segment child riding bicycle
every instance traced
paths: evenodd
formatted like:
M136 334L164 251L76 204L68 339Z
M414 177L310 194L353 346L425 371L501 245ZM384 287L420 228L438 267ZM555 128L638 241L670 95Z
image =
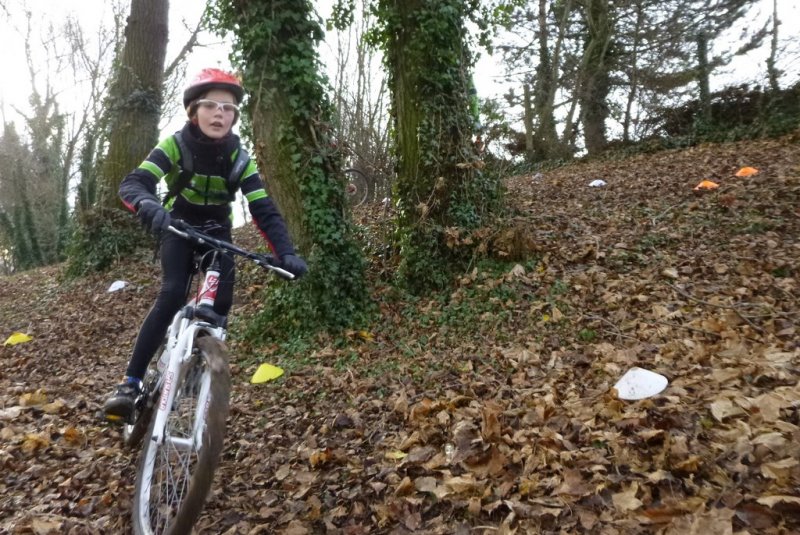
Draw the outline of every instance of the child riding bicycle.
M127 421L133 412L135 400L140 393L144 375L150 361L164 337L171 319L184 303L185 293L192 271L193 245L170 232L165 232L173 217L205 230L210 236L231 242L231 203L239 189L247 200L254 221L276 257L276 265L298 277L308 271L305 261L296 254L285 223L275 204L266 192L255 163L241 146L239 137L231 132L239 117L239 106L245 92L235 75L213 68L206 68L184 90L183 103L189 119L181 130L159 142L140 166L125 177L118 192L126 207L136 214L148 229L161 237L160 251L162 274L160 291L138 334L124 378L104 404L104 413L110 421ZM235 267L232 259L222 255L219 284L213 312L226 317L232 304L235 275ZM169 189L162 202L156 195L157 185L163 178Z

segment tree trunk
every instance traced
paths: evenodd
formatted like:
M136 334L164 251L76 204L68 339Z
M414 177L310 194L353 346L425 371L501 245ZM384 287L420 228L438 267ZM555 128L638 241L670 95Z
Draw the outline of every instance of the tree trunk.
M586 18L588 33L586 48L586 73L583 79L583 86L581 90L581 111L586 148L589 154L595 154L603 150L606 144L605 127L605 121L609 112L607 99L610 88L609 62L607 57L609 52L612 34L608 0L588 0L588 5L586 11Z
M536 78L534 104L538 121L536 136L538 147L538 159L548 159L556 157L560 153L554 113L554 107L555 93L558 85L559 61L560 46L563 39L563 25L560 29L554 52L551 58L549 47L550 33L549 35L547 16L548 4L547 0L539 0L538 16L539 62L536 70L537 74ZM570 1L566 1L565 12L569 11Z
M710 87L709 76L710 78L710 70L708 58L708 40L706 36L703 32L699 32L697 36L697 55L698 63L697 63L699 99L700 108L698 117L705 122L708 122L711 118Z
M354 239L344 193L344 179L341 172L341 153L335 149L331 127L333 111L325 91L327 82L320 73L316 45L324 36L308 0L273 0L261 2L219 0L212 8L212 15L221 31L234 31L234 49L247 93L245 127L252 131L255 154L269 193L278 204L300 253L309 258L310 271L300 284L294 285L266 310L264 325L275 324L274 332L265 326L264 331L283 338L301 332L307 334L321 329L349 327L366 306L366 296L362 254Z
M132 0L130 13L125 31L125 42L109 93L109 146L101 174L100 204L106 208L122 207L118 195L119 186L125 175L138 166L157 142L159 137L158 124L161 112L163 76L168 36L168 0Z
M767 69L769 84L771 91L776 92L780 91L779 79L781 72L777 67L778 43L778 31L780 23L778 16L777 0L773 0L773 9L770 54L767 60Z
M641 4L637 2L636 7L636 22L633 34L633 41L631 45L631 53L629 84L629 89L624 118L623 123L623 141L626 142L630 141L630 128L632 120L632 111L633 105L637 96L639 71L639 49L641 38L641 31L644 20L644 11Z
M470 113L469 88L472 59L466 45L465 18L468 14L465 0L444 0L436 2L416 0L381 0L378 6L383 32L382 36L389 73L397 157L398 235L401 255L400 274L413 289L422 290L429 287L440 287L448 283L452 272L464 267L466 258L473 258L474 251L459 247L459 235L486 223L499 198L497 183L489 177L478 173L472 165L476 158L471 144L474 124Z
M532 104L530 84L527 81L523 83L523 121L525 129L525 156L528 161L536 161L540 155L535 154L534 137L534 112Z

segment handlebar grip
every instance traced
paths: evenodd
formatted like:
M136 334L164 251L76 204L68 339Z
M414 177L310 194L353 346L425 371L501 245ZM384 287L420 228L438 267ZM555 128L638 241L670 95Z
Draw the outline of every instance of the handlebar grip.
M256 258L254 258L258 264L264 268L274 272L277 275L286 280L294 280L295 276L291 273L275 265L275 259L270 255L256 255Z

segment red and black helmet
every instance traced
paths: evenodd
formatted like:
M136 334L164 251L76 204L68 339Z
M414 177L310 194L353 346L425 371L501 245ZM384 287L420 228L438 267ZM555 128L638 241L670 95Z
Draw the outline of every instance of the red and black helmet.
M240 104L244 96L244 92L240 82L237 77L230 73L216 68L205 68L200 72L184 91L183 98L184 107L187 108L193 100L197 99L206 92L213 89L221 89L229 91L233 93L236 99L236 103Z

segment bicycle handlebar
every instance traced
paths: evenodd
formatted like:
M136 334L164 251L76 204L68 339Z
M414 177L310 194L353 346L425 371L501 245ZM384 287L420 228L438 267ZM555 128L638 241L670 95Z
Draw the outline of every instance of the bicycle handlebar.
M240 248L233 244L213 237L199 230L185 222L179 219L173 219L168 229L170 232L199 245L207 245L219 250L243 257L253 261L263 268L272 271L277 275L286 280L294 280L295 276L291 273L275 265L274 256L255 253Z

